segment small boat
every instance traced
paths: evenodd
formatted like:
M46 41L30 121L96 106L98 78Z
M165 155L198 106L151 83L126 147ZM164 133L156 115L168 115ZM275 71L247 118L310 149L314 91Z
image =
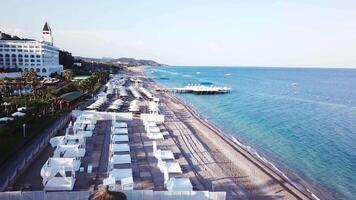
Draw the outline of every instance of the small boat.
M291 83L291 86L295 87L299 87L301 85L299 83L293 82L295 83Z
M204 81L199 83L202 85L213 85L213 82L208 81Z
M200 74L202 72L196 72L196 74Z
M158 79L167 80L170 78L166 77L161 77Z
M224 74L227 76L228 76L232 75L229 73Z

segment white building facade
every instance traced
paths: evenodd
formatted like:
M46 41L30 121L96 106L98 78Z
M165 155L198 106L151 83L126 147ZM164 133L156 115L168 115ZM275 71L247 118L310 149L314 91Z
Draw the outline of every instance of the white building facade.
M63 66L59 64L59 49L53 46L53 42L52 33L47 23L46 23L43 29L42 38L43 41L41 42L34 40L25 39L13 40L6 40L0 39L0 68L19 68L23 71L28 71L30 70L35 72L41 76L49 76L53 73L57 73L60 74L63 70Z

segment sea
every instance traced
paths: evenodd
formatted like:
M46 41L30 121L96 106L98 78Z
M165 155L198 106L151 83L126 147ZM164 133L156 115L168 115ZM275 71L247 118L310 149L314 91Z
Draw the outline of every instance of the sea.
M278 168L304 180L320 194L327 193L338 199L356 199L356 69L281 68L249 67L220 67L168 66L166 67L149 67L145 69L145 74L159 84L168 88L183 87L189 84L209 84L232 87L231 93L218 95L175 94L192 107L207 120L221 129L227 134L232 136L251 150L261 157L272 163ZM291 177L291 181L299 179Z

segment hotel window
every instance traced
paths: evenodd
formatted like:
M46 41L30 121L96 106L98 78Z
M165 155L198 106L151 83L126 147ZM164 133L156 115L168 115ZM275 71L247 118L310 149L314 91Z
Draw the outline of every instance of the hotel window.
M17 45L17 48L21 48L22 46L21 45Z
M35 47L30 45L29 48L33 48Z
M29 59L27 59L23 60L27 63L29 62Z
M11 45L11 48L16 48L16 45Z
M41 62L41 60L39 59L37 59L36 62Z
M5 56L5 63L6 65L10 65L10 56L11 55L7 54Z
M30 57L26 54L23 56L26 58Z
M35 60L34 59L30 59L30 62L35 62Z
M24 52L28 52L28 50L26 49L24 49Z
M36 55L36 58L40 58L41 56L40 55Z
M22 49L18 49L18 52L22 52Z
M11 52L16 52L16 49L11 49Z
M9 52L9 49L5 49L5 52Z
M34 55L30 55L30 58L34 58L35 56Z
M5 45L5 47L9 48L10 46L9 45Z

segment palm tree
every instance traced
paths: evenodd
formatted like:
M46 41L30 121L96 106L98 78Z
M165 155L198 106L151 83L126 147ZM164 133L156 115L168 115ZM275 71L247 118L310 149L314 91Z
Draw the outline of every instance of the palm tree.
M36 72L30 71L26 71L22 73L22 79L24 79L31 87L34 97L35 100L37 96L37 91L39 83L39 80L36 74L34 73Z
M64 70L62 74L63 77L67 80L72 80L73 79L73 75L74 75L72 70L66 69L68 70Z

